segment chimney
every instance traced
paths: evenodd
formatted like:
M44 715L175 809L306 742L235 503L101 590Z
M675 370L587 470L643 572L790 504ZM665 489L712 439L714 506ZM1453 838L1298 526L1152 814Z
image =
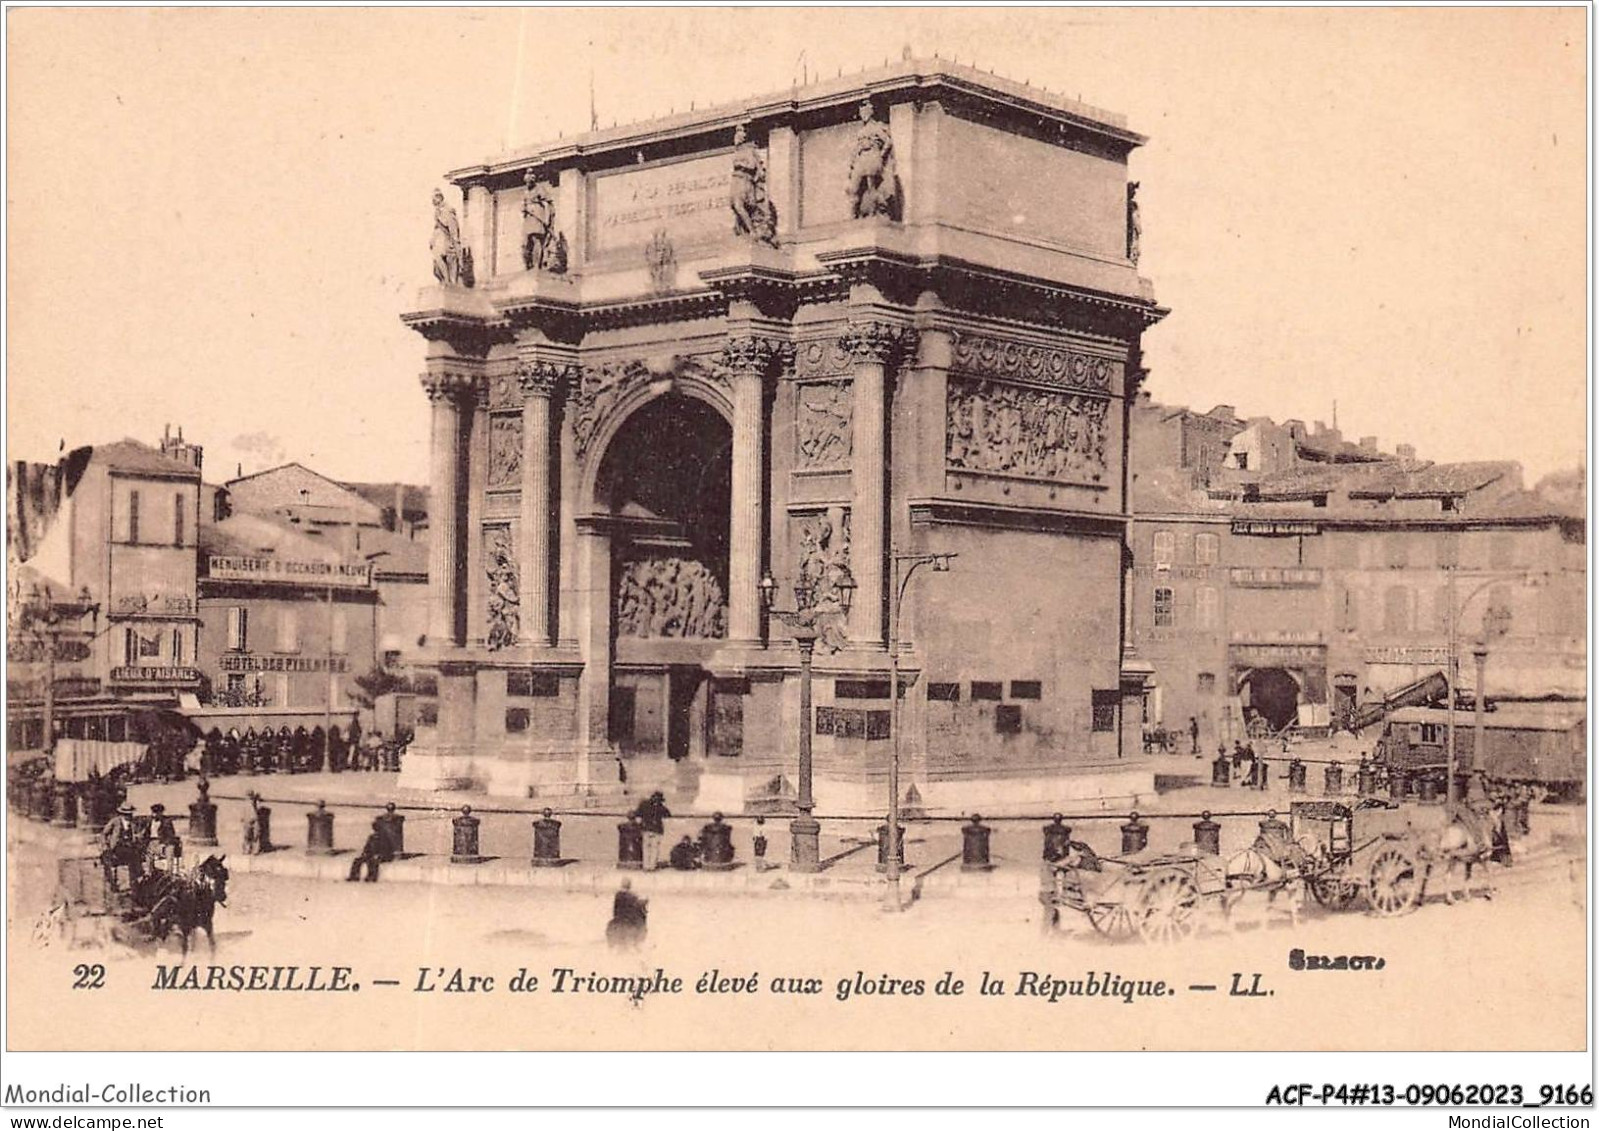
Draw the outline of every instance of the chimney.
M1378 438L1375 436L1361 436L1359 442L1359 446L1363 452L1374 453L1378 453Z
M397 532L404 528L405 514L405 485L397 482L395 486L394 511L394 522L391 529Z
M1416 458L1416 448L1410 444L1400 444L1396 445L1395 454L1401 459L1414 461Z

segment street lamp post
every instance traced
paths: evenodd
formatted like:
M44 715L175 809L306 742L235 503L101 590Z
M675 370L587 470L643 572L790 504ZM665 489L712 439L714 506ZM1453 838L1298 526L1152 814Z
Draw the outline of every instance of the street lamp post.
M899 654L899 627L902 602L910 581L916 570L923 565L931 565L935 572L948 572L955 553L924 553L902 554L891 554L893 569L893 599L890 604L889 641L891 721L891 753L888 784L889 798L885 871L888 885L885 897L885 908L894 911L903 910L900 888L900 813L899 776L901 753Z
M1476 587L1462 600L1456 602L1456 568L1450 567L1448 574L1447 598L1449 605L1447 730L1447 779L1445 785L1445 797L1451 804L1464 800L1458 793L1456 779L1458 762L1457 743L1456 699L1460 670L1459 622L1473 601L1493 586L1506 581L1504 577L1490 577ZM1474 692L1474 761L1480 764L1484 747L1484 680L1488 637L1504 633L1507 610L1491 610L1485 614L1482 638L1473 646L1473 655L1476 662L1476 676ZM1533 584L1532 577L1527 576L1527 584Z
M799 655L800 681L800 724L798 758L798 795L795 804L800 813L791 823L791 871L811 874L820 870L819 823L814 818L812 743L812 661L816 641L823 633L821 618L834 612L817 606L817 592L802 581L794 585L796 607L792 610L779 610L773 605L777 584L768 572L759 583L761 605L769 614L784 623L795 642ZM846 567L840 567L838 574L830 584L839 606L835 614L847 617L856 585Z

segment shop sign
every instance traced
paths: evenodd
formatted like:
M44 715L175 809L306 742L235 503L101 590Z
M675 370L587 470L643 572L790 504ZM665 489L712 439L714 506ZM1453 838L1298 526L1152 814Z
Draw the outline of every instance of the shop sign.
M222 672L263 672L318 673L322 672L345 673L350 670L347 658L318 656L262 656L250 654L229 654L221 657L219 667Z
M1232 645L1229 650L1229 662L1235 667L1321 667L1325 662L1325 651L1321 645Z
M366 588L371 586L371 564L287 560L268 557L212 556L209 560L208 576L214 580L233 580L353 588Z
M1322 582L1322 569L1314 567L1231 567L1229 574L1232 586L1243 588L1318 588Z
M110 674L112 682L125 683L156 683L165 684L194 682L200 680L200 673L197 669L188 667L156 666L134 666L118 666L112 669Z
M1369 664L1423 665L1442 665L1448 663L1449 653L1447 647L1433 646L1372 646L1364 650L1364 661Z
M1233 519L1231 530L1234 535L1263 536L1282 536L1315 535L1319 534L1319 524L1312 522L1289 520Z

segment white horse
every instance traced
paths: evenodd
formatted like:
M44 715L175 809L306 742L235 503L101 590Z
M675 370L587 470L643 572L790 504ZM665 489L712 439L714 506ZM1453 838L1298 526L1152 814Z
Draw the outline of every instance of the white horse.
M1479 865L1483 865L1485 878L1496 835L1503 837L1504 809L1503 804L1493 804L1481 811L1463 806L1454 809L1449 824L1422 835L1422 848L1430 869L1442 863L1445 901L1452 906L1458 899L1469 899L1472 895L1471 882L1473 870ZM1485 882L1480 889L1485 899L1492 899L1495 891L1491 882Z

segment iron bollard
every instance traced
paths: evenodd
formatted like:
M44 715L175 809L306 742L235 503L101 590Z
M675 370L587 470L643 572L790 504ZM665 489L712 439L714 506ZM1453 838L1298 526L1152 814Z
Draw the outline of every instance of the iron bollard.
M404 856L404 814L398 814L395 802L388 802L385 807L385 812L378 817L387 847L384 862L389 862Z
M1389 776L1390 799L1395 802L1405 801L1410 796L1411 784L1409 773L1404 770L1390 767Z
M1259 832L1261 837L1269 840L1280 838L1285 841L1288 839L1290 831L1289 825L1280 820L1275 810L1270 810L1265 818L1259 822Z
M462 805L461 816L452 819L453 833L453 842L451 860L451 864L472 864L481 863L485 858L479 854L479 833L480 819L472 816L470 805Z
M1227 787L1230 783L1231 762L1227 754L1223 753L1213 762L1212 773L1212 785L1216 787Z
M1307 789L1307 772L1305 764L1298 758L1294 758L1289 761L1288 774L1288 783L1289 791L1293 793L1304 793ZM1262 770L1266 764L1262 759Z
M1200 820L1193 824L1194 842L1198 852L1203 855L1219 856L1220 849L1219 842L1220 825L1211 819L1209 810L1203 812Z
M1054 863L1064 858L1067 853L1070 841L1071 827L1063 824L1063 815L1056 813L1049 824L1043 826L1043 842L1042 859L1047 862Z
M888 863L888 827L886 823L877 828L878 858L876 868L877 872L886 872ZM897 846L897 863L899 868L902 872L905 868L904 845L905 829L902 824L898 829Z
M1372 796L1375 792L1375 774L1368 758L1362 755L1357 768L1357 791L1359 796L1364 797Z
M326 809L326 800L318 800L314 811L307 814L308 830L306 853L310 855L331 855L335 854L334 843L334 814Z
M55 827L69 828L76 827L78 822L77 811L77 796L74 782L57 781L55 785L55 805L52 823Z
M187 839L193 844L199 846L214 846L218 845L217 832L217 806L209 800L209 781L202 775L197 784L198 798L189 805L189 826Z
M1438 799L1439 793L1438 782L1432 774L1422 774L1418 784L1418 800L1423 803L1435 803Z
M1324 793L1330 795L1341 794L1344 788L1343 775L1343 769L1340 763L1334 762L1326 767L1324 778Z
M532 866L537 867L549 867L561 865L560 838L561 822L553 817L553 811L549 808L544 808L540 819L533 821L533 849Z
M1135 811L1130 814L1129 822L1121 826L1122 840L1121 849L1122 855L1130 855L1146 850L1148 842L1149 826L1140 820L1139 814Z
M731 840L731 826L727 825L722 814L718 812L713 814L712 821L702 827L700 835L701 862L703 870L718 871L728 871L734 868L734 850Z
M617 868L624 870L643 870L643 830L636 816L632 816L625 822L618 825L618 857Z
M994 867L990 859L990 841L992 829L982 824L980 815L973 813L968 824L963 827L962 871L972 872L989 871Z

